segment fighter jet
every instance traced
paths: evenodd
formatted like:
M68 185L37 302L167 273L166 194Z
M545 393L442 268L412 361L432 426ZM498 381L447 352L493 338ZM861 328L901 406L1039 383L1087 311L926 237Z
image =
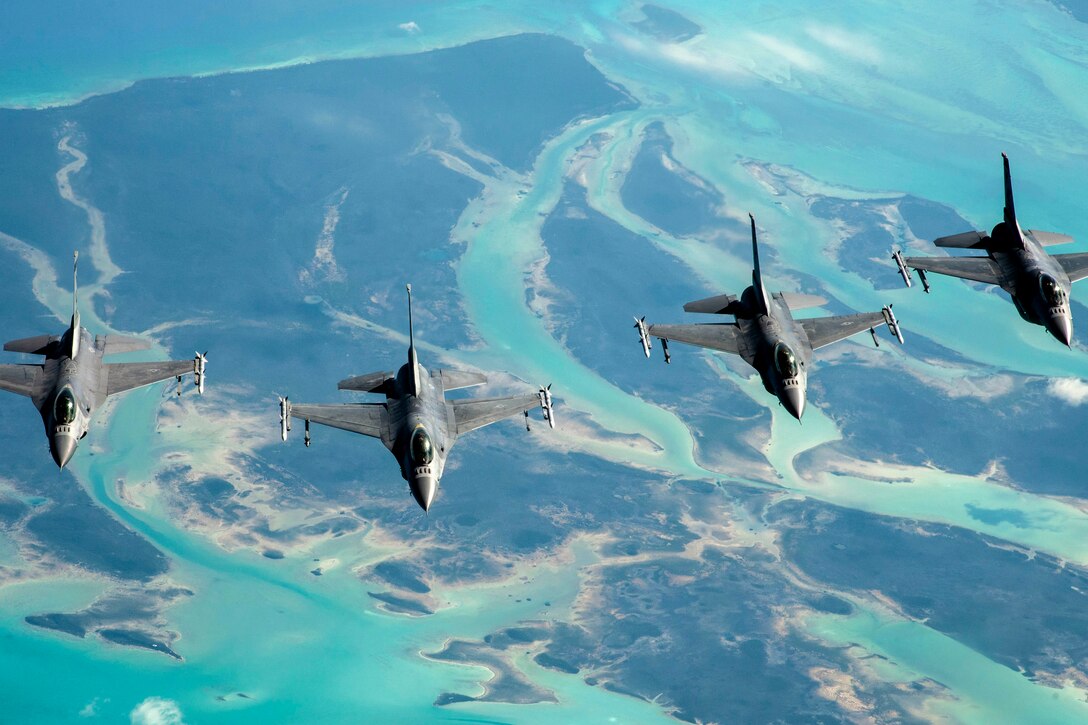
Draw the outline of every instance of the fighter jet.
M380 439L397 460L414 499L427 512L435 497L448 455L459 435L523 412L528 430L528 410L541 407L544 419L554 428L555 422L550 385L530 394L498 398L445 400L445 392L485 384L488 378L481 373L450 370L427 371L419 362L414 344L411 285L407 285L409 322L408 361L395 374L390 371L376 372L340 380L338 389L385 395L385 402L336 404L298 404L280 397L281 438L286 442L292 417L305 419L305 445L310 446L310 422L316 423Z
M69 328L60 335L42 335L10 341L4 344L3 350L45 356L41 364L0 364L0 389L29 397L42 416L52 457L60 469L66 465L87 433L94 412L109 396L174 378L180 383L183 375L194 374L198 392L204 393L206 354L198 353L192 361L104 363L103 356L148 349L151 344L147 340L116 335L93 335L79 323L77 277L78 252L74 255L73 278L73 311Z
M738 355L759 372L766 390L776 396L789 414L800 420L805 408L808 373L813 350L869 329L877 346L875 327L886 324L902 345L903 340L899 325L889 304L879 312L795 320L791 311L824 305L827 301L817 296L782 292L766 293L761 276L755 222L750 214L754 265L751 285L739 296L724 294L687 303L683 307L686 312L731 315L737 320L732 323L647 325L644 318L635 320L644 354L649 357L652 337L661 338L666 362L671 361L667 342L674 341Z
M1009 294L1021 317L1028 322L1042 326L1063 344L1070 346L1072 337L1072 320L1068 300L1072 282L1088 277L1088 253L1049 255L1043 247L1073 242L1072 236L1059 233L1021 229L1016 217L1008 156L1003 153L1005 204L1003 218L988 235L980 231L971 231L935 239L934 244L939 247L984 250L988 256L925 258L921 257L904 258L901 251L895 250L892 255L907 286L911 286L910 269L917 269L925 290L929 293L929 284L925 275L927 271L999 286Z

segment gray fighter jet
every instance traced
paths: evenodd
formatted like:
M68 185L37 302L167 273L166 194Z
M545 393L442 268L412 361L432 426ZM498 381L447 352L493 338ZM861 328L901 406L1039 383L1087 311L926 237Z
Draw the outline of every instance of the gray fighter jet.
M310 446L310 422L317 423L380 439L396 458L416 502L427 512L434 500L449 452L460 435L520 413L524 414L528 430L528 411L539 406L545 419L553 429L555 423L550 385L530 394L503 398L445 400L445 392L485 384L488 378L481 373L450 370L427 371L417 360L412 322L411 285L407 285L409 320L409 338L408 361L395 374L390 371L376 372L340 380L338 389L385 395L386 402L337 404L297 404L280 397L281 439L286 441L292 417L305 419L305 445Z
M114 335L93 335L80 324L76 278L77 252L73 272L73 312L69 328L61 335L41 335L4 343L3 350L45 356L41 364L0 364L0 389L29 397L42 416L48 438L51 456L62 469L72 457L81 439L86 436L94 412L109 396L173 378L180 384L182 375L193 374L200 394L204 389L206 357L199 352L193 360L182 361L103 363L103 356L149 349L148 340Z
M667 342L674 341L738 355L759 372L766 390L775 395L790 414L800 420L805 407L808 372L813 350L869 329L877 346L875 327L886 323L894 336L902 343L902 334L890 305L879 312L795 320L791 311L824 305L827 301L817 296L782 292L766 294L761 277L755 223L750 214L754 265L751 286L745 289L739 299L734 295L724 294L688 303L683 306L686 312L734 315L734 323L647 325L644 318L635 320L644 354L649 357L653 337L661 338L666 362L671 362Z
M1021 317L1030 323L1041 325L1063 344L1070 345L1072 337L1072 321L1068 300L1072 282L1088 277L1088 253L1049 255L1043 247L1073 242L1073 238L1065 234L1021 229L1015 214L1010 169L1007 156L1003 153L1005 203L1003 220L994 227L989 235L979 231L971 231L935 239L934 244L939 247L983 250L987 256L929 258L925 257L904 258L901 251L893 251L893 257L907 286L911 286L910 268L917 270L925 291L929 293L929 284L925 275L926 271L999 286L1009 294Z

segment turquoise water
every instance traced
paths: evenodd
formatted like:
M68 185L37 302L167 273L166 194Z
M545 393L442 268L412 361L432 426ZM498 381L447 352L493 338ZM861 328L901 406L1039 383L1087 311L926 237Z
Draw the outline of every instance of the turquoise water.
M567 444L674 477L722 478L728 471L705 471L694 457L691 433L677 416L626 394L562 347L526 306L523 272L540 258L542 217L555 207L575 153L593 134L608 134L599 157L582 168L591 207L651 240L689 266L710 291L742 288L748 265L715 245L670 236L622 208L618 188L646 124L662 120L675 140L675 158L722 190L735 217L753 210L786 267L767 270L784 287L795 269L819 276L838 300L859 310L895 301L909 325L985 370L1088 377L1083 353L1062 351L1035 329L1016 323L1006 301L942 279L928 299L912 289L875 293L865 280L843 272L825 251L838 232L811 217L800 195L771 196L737 158L793 166L812 190L864 198L890 190L946 201L983 229L997 217L998 150L1012 153L1021 207L1031 209L1032 225L1087 236L1075 202L1083 174L1088 105L1083 99L1085 28L1048 6L992 8L984 26L975 24L974 9L922 2L907 8L861 3L827 9L777 3L730 8L689 0L666 3L702 25L706 34L680 47L651 41L624 22L638 13L624 3L403 4L322 2L300 11L282 3L255 17L247 4L197 8L123 3L103 9L72 2L60 13L19 6L8 28L52 26L49 34L0 34L0 106L31 106L67 102L144 78L282 65L311 59L408 53L521 31L555 32L589 48L593 62L642 102L639 109L575 125L546 146L531 172L497 174L464 213L452 237L467 243L457 271L466 311L485 346L468 361L562 388L563 402L610 431L646 436L660 452L568 438ZM483 719L648 722L663 718L658 708L519 661L518 666L535 681L556 691L562 703L535 707L462 704L439 711L430 705L437 691L473 692L486 673L417 656L440 647L447 637L474 637L543 613L522 595L568 607L579 589L576 568L537 570L531 583L440 592L454 606L428 618L408 619L378 613L346 566L315 580L301 563L273 564L250 553L226 553L202 535L178 529L159 507L137 510L117 500L113 481L149 478L165 443L153 436L159 392L146 390L125 399L98 440L126 440L130 453L81 458L73 471L101 504L172 557L172 578L198 593L167 611L187 662L26 629L25 614L77 608L92 601L100 585L62 578L0 589L1 679L33 683L10 694L11 713L51 707L38 721L66 720L99 697L98 712L117 720L147 696L169 697L194 721L342 717L363 710L379 719ZM975 478L908 466L890 472L911 482L892 486L857 475L825 474L807 481L792 469L796 455L839 436L832 420L813 407L800 430L771 406L756 380L731 377L738 390L773 412L767 456L786 487L821 500L872 512L956 524L1083 564L1088 562L1088 514L1076 506ZM1086 716L1082 692L1047 690L919 624L863 609L853 617L816 617L806 628L813 637L887 655L912 674L942 681L959 702L934 701L929 712L956 720L985 722L1019 713L1055 723ZM1017 525L973 519L968 506L1018 511ZM66 295L44 282L38 296L63 320ZM916 50L924 46L961 70L951 78ZM972 325L942 311L970 307ZM517 585L522 604L496 593ZM367 548L365 533L340 545ZM108 258L97 255L98 270L109 271ZM1017 98L1013 112L1000 98Z
M309 574L309 558L296 557L274 565L250 551L228 555L202 536L176 528L167 519L118 503L112 477L134 474L130 455L107 450L73 461L78 478L89 481L94 497L125 523L172 556L171 580L196 592L168 610L168 619L183 637L173 646L185 655L184 665L155 653L109 647L92 638L81 641L26 628L21 618L35 612L78 609L90 603L103 586L65 578L5 587L0 594L0 635L9 643L0 659L0 680L24 684L4 696L6 712L34 712L36 722L67 721L98 697L97 712L110 719L120 719L147 697L164 697L175 701L192 721L266 722L271 721L345 721L364 713L378 721L461 721L468 717L550 723L557 713L575 713L584 722L650 722L667 720L656 706L585 685L578 677L548 675L544 679L557 688L560 702L534 710L512 706L468 703L435 710L433 700L440 691L475 693L490 674L480 668L433 662L417 654L439 650L449 637L479 639L490 632L531 618L544 620L565 614L579 590L581 569L595 560L588 547L576 545L574 562L539 566L496 584L434 592L445 607L433 616L413 619L380 613L366 595L367 586L348 568L334 569L318 579ZM147 453L145 461L157 460L172 447L148 425L161 401L154 389L133 392L118 406L110 425L112 437ZM343 551L365 551L369 546L365 535L335 542Z
M921 676L930 677L949 688L960 700L954 701L937 698L917 713L928 719L996 723L1048 723L1059 724L1083 721L1086 715L1082 692L1072 687L1061 689L1036 687L1016 672L996 664L967 647L916 622L901 620L883 611L864 609L847 618L824 616L811 617L804 625L811 634L846 647L861 647L864 651L855 654L863 657L875 655L887 660L869 660L869 665L882 677L892 681L909 681Z

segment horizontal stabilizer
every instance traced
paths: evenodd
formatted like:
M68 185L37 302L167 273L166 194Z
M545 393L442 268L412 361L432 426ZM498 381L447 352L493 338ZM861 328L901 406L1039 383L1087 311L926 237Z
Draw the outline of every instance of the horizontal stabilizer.
M10 352L16 352L43 355L47 354L49 346L61 339L54 335L40 335L32 337L19 339L10 341L4 344L3 349Z
M1039 244L1045 247L1072 243L1075 239L1071 236L1066 234L1036 230L1024 230L1024 234L1030 236Z
M962 233L938 238L934 240L934 244L939 247L952 248L977 249L985 249L990 239L988 235L978 231L970 231Z
M393 374L388 371L380 371L352 377L342 380L338 384L338 389L343 390L374 393L383 393L387 392L387 381L391 381Z
M736 314L742 309L741 304L735 295L727 294L723 294L686 303L683 308L687 312L713 314Z
M446 391L482 385L487 382L487 378L484 374L475 372L451 370L437 370L431 373L431 378L440 384L440 389Z
M116 335L97 335L95 343L96 347L102 351L104 355L118 354L145 350L149 349L151 345L150 341L143 338L131 337Z
M778 294L788 306L790 310L797 310L810 308L821 307L827 304L827 300L821 296L798 293L782 292Z

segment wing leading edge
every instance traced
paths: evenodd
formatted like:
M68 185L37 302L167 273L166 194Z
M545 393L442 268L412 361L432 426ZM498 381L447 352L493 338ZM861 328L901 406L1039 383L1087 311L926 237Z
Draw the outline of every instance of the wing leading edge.
M292 404L290 408L292 417L384 440L383 433L388 427L388 413L386 403L311 404Z
M536 393L519 396L485 399L463 399L448 401L453 407L457 436L498 421L530 410L540 405L540 396Z
M988 284L1001 285L1002 277L1000 268L995 261L988 257L910 257L903 260L909 267L926 271Z
M804 329L813 350L817 349L874 327L886 324L886 320L882 312L836 316L803 319L795 321Z
M651 325L648 330L651 335L671 341L679 342L728 353L741 355L737 324L733 323L709 323L702 324Z
M110 363L103 366L107 374L107 396L113 395L187 374L196 373L196 368L193 360L186 361L137 362L131 363Z

